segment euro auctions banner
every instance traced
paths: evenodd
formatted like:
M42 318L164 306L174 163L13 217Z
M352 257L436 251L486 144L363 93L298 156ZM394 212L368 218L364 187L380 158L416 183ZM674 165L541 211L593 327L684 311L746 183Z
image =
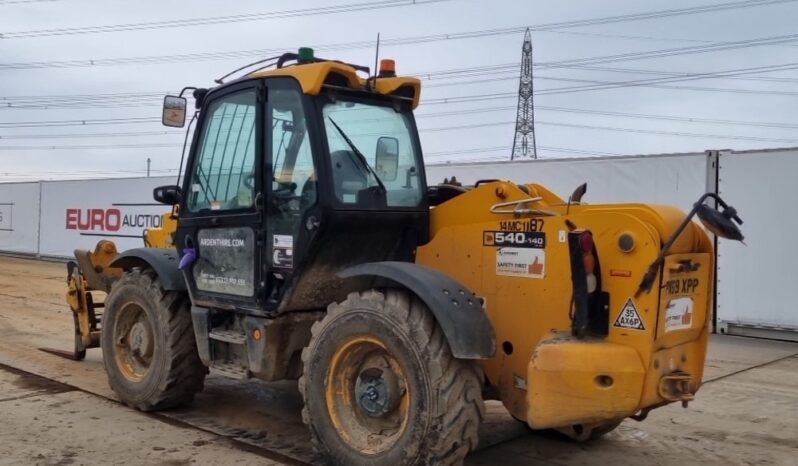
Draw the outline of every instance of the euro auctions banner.
M155 187L175 183L175 177L152 177L148 178L133 178L42 182L41 199L42 204L40 254L46 256L71 257L75 249L92 249L100 239L113 240L120 251L143 246L142 236L145 229L161 227L161 215L169 210L168 206L155 203L152 198L152 192Z

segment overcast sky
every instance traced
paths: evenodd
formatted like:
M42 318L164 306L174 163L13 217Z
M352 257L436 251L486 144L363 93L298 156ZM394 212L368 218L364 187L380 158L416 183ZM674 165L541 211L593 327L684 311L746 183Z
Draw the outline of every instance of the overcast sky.
M427 163L508 158L513 141L516 99L502 96L516 92L523 32L464 39L432 40L410 45L390 44L396 39L527 26L715 4L733 0L609 1L451 0L335 13L291 15L257 20L116 32L69 34L18 34L23 32L279 12L378 2L380 0L160 1L113 2L96 0L0 0L0 181L144 174L148 156L155 176L178 167L183 134L163 127L156 121L129 123L132 118L160 119L161 93L191 85L210 86L213 79L276 49L291 51L302 45L324 48L318 55L368 65L374 63L373 47L328 49L330 45L376 40L378 31L384 41L380 56L396 59L398 73L425 73L503 65L490 73L433 75L422 83L422 104L416 111ZM798 63L798 1L722 11L533 32L536 102L538 156L544 158L618 154L643 154L798 146L798 71L790 70L661 84L657 87L628 87L578 92L550 92L557 88L583 86L585 81L624 81L659 78L665 73L704 73ZM796 42L590 65L592 69L551 67L552 62L783 36L796 33ZM21 123L122 119L125 123L109 125L21 127ZM492 95L500 97L457 103L439 103L442 98ZM109 65L107 60L133 57L154 57L159 63L147 64L135 59ZM225 59L220 53L254 51ZM203 53L202 57L161 57Z

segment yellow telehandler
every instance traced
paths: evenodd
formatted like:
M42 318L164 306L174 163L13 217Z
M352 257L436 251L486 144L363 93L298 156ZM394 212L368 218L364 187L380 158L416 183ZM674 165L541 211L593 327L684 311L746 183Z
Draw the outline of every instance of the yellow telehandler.
M262 67L209 89L189 88L164 100L163 124L183 128L187 119L186 92L192 90L196 108L188 126L195 125L181 184L155 188L154 199L172 208L162 228L145 232L145 247L119 253L112 242L102 241L93 252L76 250L76 260L68 265L68 300L75 317L75 359L82 359L87 348L101 347L109 384L124 403L145 411L187 404L202 387L207 370L236 378L297 379L305 403L302 415L317 449L334 465L458 465L476 445L484 399L500 399L514 417L535 429L553 428L581 441L612 431L627 416L641 421L651 409L673 402L690 402L701 384L713 298L713 247L707 233L692 220L696 214L715 235L742 240L737 213L714 194L703 195L689 214L661 204L583 204L584 184L566 199L537 184L488 179L471 186L427 183L413 111L420 101L420 80L396 75L392 60L383 60L374 75L365 67L315 57L309 48L256 64Z

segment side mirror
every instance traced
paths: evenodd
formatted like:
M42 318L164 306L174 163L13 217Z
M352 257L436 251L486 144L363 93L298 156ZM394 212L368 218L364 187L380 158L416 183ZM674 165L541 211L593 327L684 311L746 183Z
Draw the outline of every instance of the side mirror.
M395 181L398 175L399 143L396 138L388 137L380 137L377 142L375 162L375 170L382 181Z
M697 206L696 214L704 226L715 235L721 238L738 241L743 241L744 237L741 231L736 223L742 223L733 207L729 206L724 207L722 212L704 203Z
M168 95L164 97L162 117L162 124L166 126L182 128L185 124L187 101L185 97L173 96Z
M175 185L168 185L164 186L160 186L153 189L153 199L160 204L173 205L179 204L181 197L181 190L179 186Z

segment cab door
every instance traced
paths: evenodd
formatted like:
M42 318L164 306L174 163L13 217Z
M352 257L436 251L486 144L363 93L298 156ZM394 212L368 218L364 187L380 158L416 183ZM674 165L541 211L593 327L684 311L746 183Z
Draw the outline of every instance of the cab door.
M265 206L265 226L264 283L269 292L265 305L268 310L278 308L287 284L301 272L303 264L320 222L321 214L318 203L320 187L318 177L317 162L314 157L320 152L314 149L315 139L310 125L312 107L296 81L291 78L276 77L268 79L268 90L265 108L267 160L267 170L264 181L264 188L268 190Z
M263 111L265 88L261 80L227 87L209 94L203 108L182 190L180 221L175 240L182 257L189 255L184 261L184 273L195 302L206 306L226 308L239 307L258 309L262 296L260 271L263 254L263 188L264 152Z

